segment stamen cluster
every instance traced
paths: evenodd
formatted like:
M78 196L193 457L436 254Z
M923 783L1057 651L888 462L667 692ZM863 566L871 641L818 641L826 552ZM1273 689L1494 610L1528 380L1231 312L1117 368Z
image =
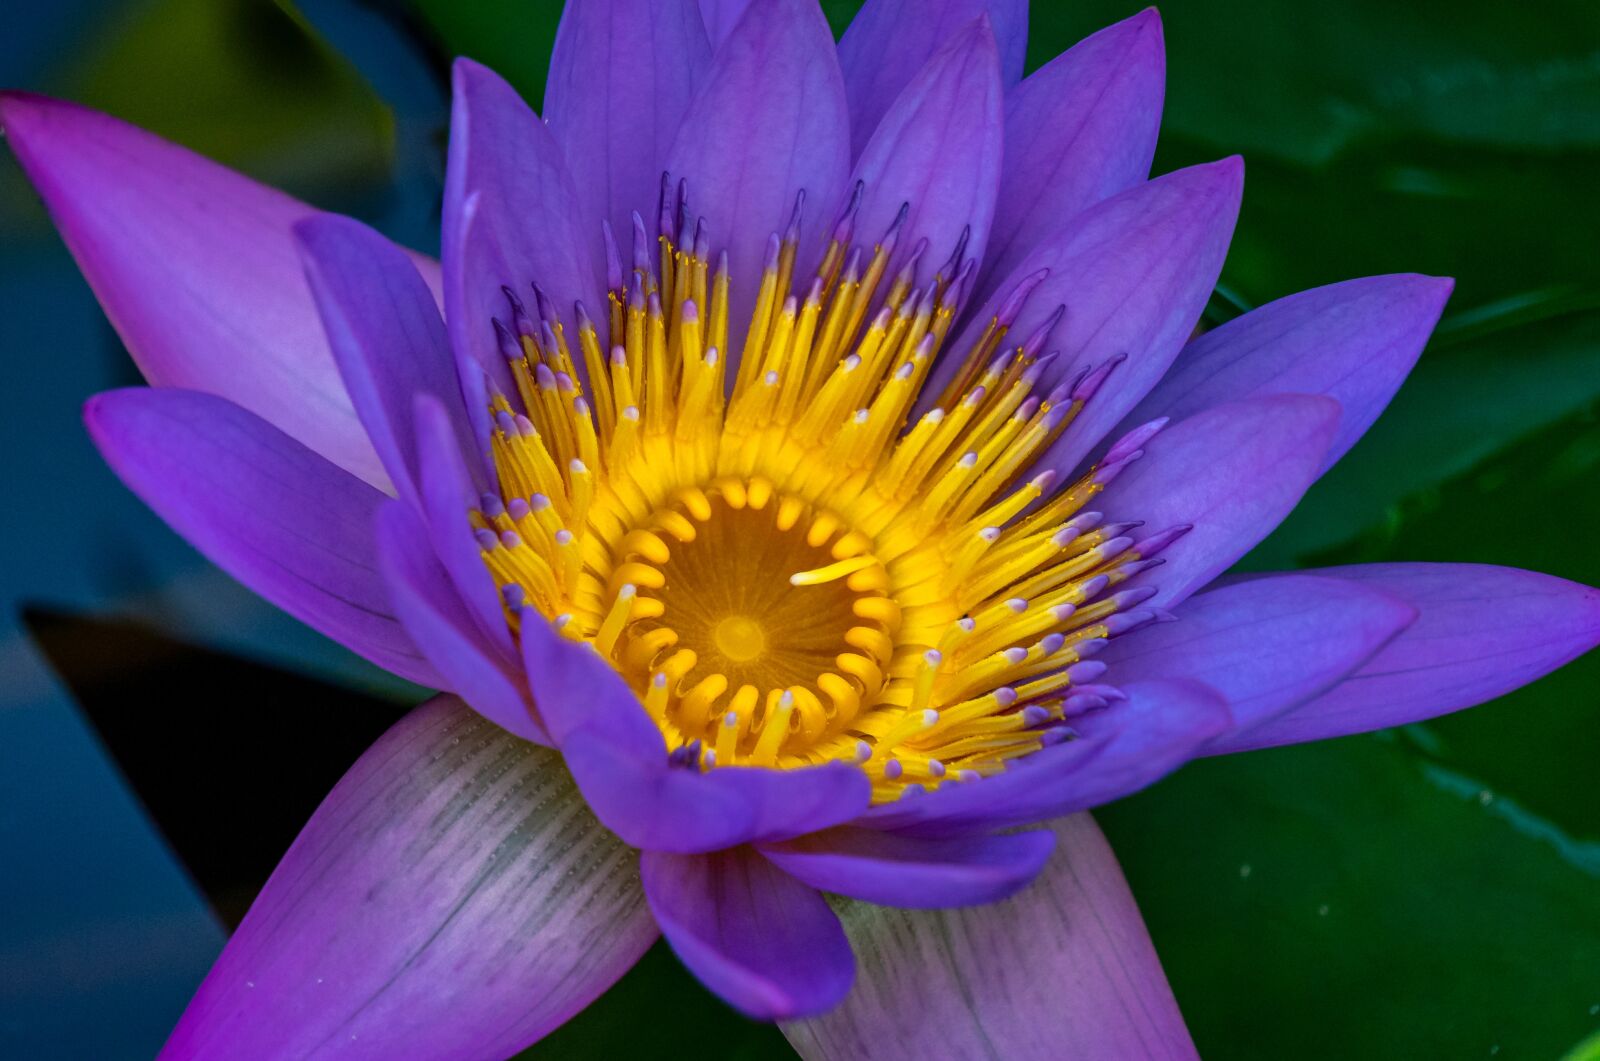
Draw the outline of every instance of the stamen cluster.
M1038 275L1013 292L967 350L940 395L918 399L974 274L964 243L919 286L922 240L890 277L906 211L868 254L851 243L861 188L834 228L815 274L797 295L801 202L785 234L772 236L755 308L729 385L729 271L725 253L713 269L705 225L664 177L656 247L635 213L631 267L625 272L610 231L606 339L580 304L574 344L553 304L535 286L534 313L507 287L509 323L494 322L516 392L492 394L492 452L501 490L472 513L484 561L502 589L512 629L539 613L572 639L589 642L629 681L682 764L793 767L839 759L861 763L879 800L1003 769L1008 761L1073 734L1067 720L1119 697L1092 656L1110 637L1161 616L1142 605L1151 589L1116 590L1186 528L1136 539L1132 523L1108 523L1084 506L1131 460L1159 423L1123 439L1084 477L1058 490L1054 471L1021 477L1082 409L1120 359L1081 369L1047 392L1041 386L1056 356L1040 349L1061 311L1019 344L1006 337Z

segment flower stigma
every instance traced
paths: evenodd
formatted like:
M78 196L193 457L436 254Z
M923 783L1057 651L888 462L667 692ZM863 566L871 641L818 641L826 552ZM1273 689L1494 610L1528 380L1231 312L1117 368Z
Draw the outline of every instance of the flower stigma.
M634 214L632 267L626 270L608 227L608 311L599 326L577 305L575 337L537 286L531 308L507 287L507 320L493 321L510 384L491 388L489 445L500 487L471 513L483 559L501 590L512 631L536 616L603 655L632 687L679 765L797 767L837 760L860 763L878 801L1003 771L1009 762L1072 735L1071 719L1121 698L1092 656L1112 637L1165 616L1145 605L1154 588L1116 588L1151 565L1184 526L1141 537L1138 524L1108 522L1088 505L1162 424L1134 430L1073 483L1028 468L1069 426L1121 358L1063 373L1042 348L1062 309L1020 342L1007 336L1039 274L1003 302L936 394L927 381L974 277L964 238L940 268L923 270L924 240L890 274L908 209L868 252L851 245L861 186L834 227L813 278L797 287L802 197L785 234L770 237L755 310L743 329L729 319L730 277L725 253L714 264L704 222L689 212L685 187L664 181L657 237ZM729 368L730 329L744 355Z

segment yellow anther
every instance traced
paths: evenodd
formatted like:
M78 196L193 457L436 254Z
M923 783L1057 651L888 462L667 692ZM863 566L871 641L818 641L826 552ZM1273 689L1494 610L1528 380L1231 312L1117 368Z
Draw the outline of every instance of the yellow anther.
M877 559L869 554L844 559L817 569L795 573L789 576L790 584L796 586L818 585L833 581L877 564Z
M630 618L636 594L636 587L628 582L620 588L612 605L595 638L595 646L603 657L610 659L614 650L617 639Z

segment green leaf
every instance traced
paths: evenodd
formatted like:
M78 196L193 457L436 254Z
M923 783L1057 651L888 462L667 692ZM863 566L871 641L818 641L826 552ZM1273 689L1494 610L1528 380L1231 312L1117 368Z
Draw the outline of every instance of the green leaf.
M1200 761L1152 789L1096 813L1123 864L1202 1055L1240 1059L1387 1057L1555 1057L1600 1025L1600 984L1600 853L1496 798L1484 799L1477 785L1391 741L1369 736Z
M1320 562L1365 562L1396 559L1424 559L1506 564L1544 571L1591 585L1600 584L1600 555L1586 530L1600 524L1600 418L1592 408L1529 437L1468 473L1397 507L1389 523L1344 548L1315 558ZM1600 687L1600 653L1592 653L1540 681L1488 705L1441 718L1411 730L1463 772L1476 776L1493 792L1507 794L1574 835L1600 840L1600 790L1594 783L1593 758L1580 735L1593 735L1600 720L1595 690Z
M1533 319L1508 307L1493 321L1459 326L1457 335L1446 334L1427 352L1390 407L1352 451L1314 487L1283 526L1249 558L1252 569L1267 570L1302 564L1314 556L1414 559L1439 559L1440 532L1455 540L1481 527L1479 511L1456 513L1466 521L1407 535L1411 552L1375 551L1370 544L1356 552L1328 550L1371 527L1376 537L1391 538L1433 504L1428 491L1448 479L1461 476L1518 442L1539 426L1582 411L1600 399L1600 308L1581 308ZM1587 492L1569 480L1560 494L1536 495L1524 490L1517 499L1519 523L1512 541L1541 530L1521 527L1527 510L1543 512L1542 526L1555 527L1566 508L1585 505ZM1482 562L1525 563L1507 551L1507 539L1475 538L1471 557ZM1543 446L1518 445L1519 461L1540 466L1548 456Z
M1272 0L1197 0L1162 5L1175 92L1168 94L1167 129L1218 145L1309 163L1326 161L1358 140L1396 134L1425 134L1486 146L1545 149L1600 146L1600 111L1593 103L1600 86L1600 61L1596 60L1597 23L1589 0L1554 0L1540 5L1537 16L1514 18L1503 5L1483 0L1430 0L1402 5L1373 0L1287 7ZM1032 4L1031 61L1042 62L1079 37L1139 9L1139 2L1091 0L1070 5Z
M381 181L391 158L394 131L389 111L343 59L326 47L289 4L255 0L148 0L101 24L82 52L72 57L61 76L64 94L177 141L201 153L275 183L311 190L348 183Z
M478 0L472 3L461 3L457 0L412 0L413 8L440 43L448 59L462 55L489 66L511 83L536 110L541 107L548 65L563 4L561 0Z

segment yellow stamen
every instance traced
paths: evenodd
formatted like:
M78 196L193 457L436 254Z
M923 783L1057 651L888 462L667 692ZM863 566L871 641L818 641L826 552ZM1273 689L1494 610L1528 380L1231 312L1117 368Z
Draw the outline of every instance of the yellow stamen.
M832 760L860 764L877 800L995 773L1045 743L1044 727L1104 701L1076 690L1066 671L1121 626L1109 589L1141 569L1134 541L1082 508L1101 488L1092 475L1056 490L1052 474L1018 481L1083 403L1073 397L1050 409L1035 346L1008 346L1009 310L995 316L966 351L936 403L918 400L957 314L960 261L938 276L897 254L900 224L871 250L850 247L849 226L839 227L815 276L802 275L798 228L771 240L750 319L729 322L733 279L681 202L673 227L614 289L597 323L579 314L572 344L559 321L499 329L513 393L491 395L489 447L501 493L469 514L486 568L505 595L507 623L515 634L529 605L553 620L562 637L588 642L621 673L674 750L699 741L701 770L748 764L784 769Z

